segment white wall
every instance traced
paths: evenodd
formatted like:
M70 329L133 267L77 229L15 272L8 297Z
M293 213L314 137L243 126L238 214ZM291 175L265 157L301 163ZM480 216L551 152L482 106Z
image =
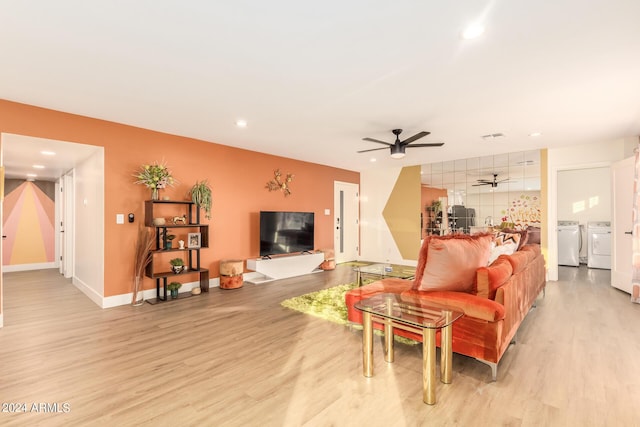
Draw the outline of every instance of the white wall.
M558 189L558 175L563 171L605 168L609 172L611 164L628 156L628 138L606 142L584 145L576 145L560 148L548 149L547 163L548 193L547 232L548 250L546 262L549 280L558 280L557 252L557 222L560 218L558 214L558 204L560 196ZM563 193L562 198L567 196Z
M100 148L89 158L75 169L75 227L74 231L75 245L75 251L73 283L98 305L103 306L104 288L104 149Z
M397 246L382 215L384 208L402 169L398 167L388 169L362 172L360 176L361 185L360 190L361 246L360 259L369 261L384 262L388 261L392 263L407 265L416 265L416 261L403 259ZM416 216L420 213L418 209Z

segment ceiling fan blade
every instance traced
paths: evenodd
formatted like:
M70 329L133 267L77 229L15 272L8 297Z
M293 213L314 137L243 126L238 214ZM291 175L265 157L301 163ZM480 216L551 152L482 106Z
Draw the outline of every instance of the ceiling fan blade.
M377 143L384 144L388 146L390 146L395 145L387 142L386 142L371 138L363 138L364 141L374 142Z
M417 140L430 134L430 132L422 131L402 141L401 142L402 145L406 145L411 143L412 142Z
M420 144L416 144L406 145L406 147L437 147L442 146L445 144L443 143L424 143Z
M383 148L378 148L365 150L357 151L357 153L362 153L374 151L381 150L385 150L389 148L385 147L381 147Z
M483 182L476 184L472 184L472 186L479 186L488 185L492 185L492 182Z

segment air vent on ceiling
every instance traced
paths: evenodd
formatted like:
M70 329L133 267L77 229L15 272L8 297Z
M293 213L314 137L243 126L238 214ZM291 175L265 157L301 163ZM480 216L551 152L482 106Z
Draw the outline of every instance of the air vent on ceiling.
M495 134L491 134L483 135L482 138L486 140L490 140L492 139L504 137L504 134L500 133L493 133Z

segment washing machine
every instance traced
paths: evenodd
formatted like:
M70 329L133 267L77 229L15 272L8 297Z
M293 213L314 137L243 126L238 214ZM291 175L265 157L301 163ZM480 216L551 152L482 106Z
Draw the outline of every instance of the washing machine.
M558 221L558 265L578 267L579 265L579 254L581 247L581 235L578 221Z
M590 268L611 269L611 227L610 222L601 221L599 222L590 222L587 224L588 256L587 266Z

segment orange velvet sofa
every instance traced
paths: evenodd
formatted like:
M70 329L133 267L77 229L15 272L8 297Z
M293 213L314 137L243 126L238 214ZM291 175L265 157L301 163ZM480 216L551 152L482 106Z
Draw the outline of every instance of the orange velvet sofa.
M405 296L449 306L456 310L464 312L464 316L456 321L452 327L452 336L453 352L472 357L489 365L492 371L492 379L496 382L498 363L511 343L515 341L515 337L518 327L534 304L537 297L544 289L546 282L545 262L538 244L526 244L512 255L501 255L489 265L475 269L475 280L468 292L450 291L424 291L417 288L422 279L428 254L425 243L421 250L414 281L391 278L380 280L347 292L345 296L349 322L362 324L362 313L353 307L356 302L379 293L399 293ZM422 336L396 328L393 333L418 341L422 340ZM437 336L437 345L440 346L440 332ZM374 324L376 328L382 329L382 325Z

